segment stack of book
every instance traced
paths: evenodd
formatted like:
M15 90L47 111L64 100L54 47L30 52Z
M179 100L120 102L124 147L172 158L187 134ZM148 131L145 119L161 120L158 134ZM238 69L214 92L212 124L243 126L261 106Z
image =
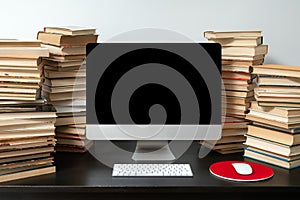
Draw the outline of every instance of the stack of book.
M225 101L223 104L226 108L226 118L225 123L230 123L233 121L239 121L245 124L249 123L245 119L245 118L250 106L251 102L254 98L254 89L256 86L256 75L252 73L253 69L252 65L259 65L263 63L264 58L268 51L268 46L263 44L263 39L261 31L243 31L221 32L208 31L204 33L204 37L208 39L208 42L215 43L220 43L222 47L222 78L224 85L222 93ZM248 127L246 126L242 128L231 129L223 129L222 139L218 141L214 149L215 149L222 153L231 153L243 151L243 143L246 139L243 135ZM227 136L227 131L240 132L235 136Z
M201 141L200 143L205 146L218 152L222 154L236 153L242 151L244 147L245 136L244 136L247 132L247 127L249 123L249 122L242 119L240 119L232 117L226 117L223 126L221 139L217 141Z
M257 101L252 103L250 110L246 118L253 121L253 125L250 125L248 129L246 142L245 157L251 158L289 169L300 166L300 108L299 104L300 94L299 84L300 80L299 71L300 71L299 67L293 66L287 66L266 64L268 65L254 66L253 74L254 73L258 74L258 86L255 90L255 97Z
M49 50L42 47L39 41L2 40L0 41L0 120L0 182L36 176L55 172L55 168L52 155L54 151L55 142L54 135L54 125L56 118L56 114L52 105L44 105L44 101L39 99L39 84L40 80L38 66L40 62L40 57L49 56Z
M77 152L85 152L92 144L92 142L87 140L85 135L86 115L86 67L85 63L86 51L86 45L89 43L97 43L98 36L95 29L91 28L77 27L45 27L43 32L39 32L37 38L42 41L42 46L49 49L50 53L50 57L43 60L43 65L41 68L43 78L42 95L47 101L54 105L57 111L56 130L55 132L57 141L56 150L58 151Z
M256 100L258 101L260 105L265 106L274 106L279 107L277 106L288 107L295 107L300 108L300 66L287 66L271 64L266 64L264 65L258 65L253 67L253 73L258 74L258 87L254 91Z

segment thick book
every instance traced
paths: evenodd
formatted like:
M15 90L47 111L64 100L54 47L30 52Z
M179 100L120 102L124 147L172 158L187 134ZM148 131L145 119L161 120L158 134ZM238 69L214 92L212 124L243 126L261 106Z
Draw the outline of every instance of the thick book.
M237 72L250 73L254 70L253 69L251 65L246 66L230 65L222 65L222 71L229 72Z
M36 94L31 94L25 93L21 94L15 93L7 93L1 92L0 99L1 100L27 100L25 101L35 100L36 98Z
M263 65L256 65L252 67L256 68L260 68L275 69L279 69L295 71L300 71L300 66L289 66L285 65L271 64L265 64Z
M287 169L292 169L298 167L300 167L300 156L284 156L274 153L255 148L250 147L245 149L244 157L249 158L260 161L264 162L277 166Z
M66 71L61 71L61 72L49 70L44 70L44 77L52 79L50 78L69 78L82 77L86 77L86 73L85 68L84 70L80 70Z
M247 83L249 83L254 82L252 81L256 79L256 75L254 74L250 74L249 77L243 77L238 75L240 74L238 74L234 76L226 75L224 77L222 73L222 79L224 83L224 80L232 80L243 81ZM230 72L233 73L235 72Z
M59 55L63 56L66 55L81 55L86 53L86 47L84 46L61 46L59 47L51 45L44 44L40 45L45 48L49 49L50 54Z
M82 115L82 113L86 113L86 107L74 106L68 107L70 106L56 106L56 108L58 116L65 115L65 116L68 115L68 116L74 113L76 113Z
M80 66L84 65L83 61L81 60L61 60L50 58L44 58L42 62L43 65L48 65L54 67L69 67Z
M261 37L262 35L262 31L258 30L252 30L250 31L205 31L204 33L204 37L208 39L228 38L245 37Z
M266 94L271 93L276 94L280 93L278 94L285 94L287 93L292 94L290 93L296 94L300 94L300 87L294 86L287 87L285 86L264 86L262 85L260 86L256 89L258 93L268 93Z
M257 76L255 75L254 75L248 72L239 72L227 71L223 70L222 73L222 79L228 79L226 80L231 79L246 80L250 80L255 78Z
M86 116L72 116L70 117L59 117L56 119L55 126L62 126L74 124L81 124L86 123Z
M229 116L243 118L245 118L247 112L242 110L230 109L226 109L226 115Z
M250 104L241 105L237 104L233 104L229 103L227 104L226 105L226 109L231 109L243 111L247 111L250 106Z
M6 68L1 68L0 66L0 76L3 77L16 77L20 76L21 77L38 78L40 77L40 72L36 69L38 68L32 69L25 69L25 70L21 68L21 69L19 68L17 69L13 67L10 67L10 69Z
M300 66L289 66L279 65L269 64L266 64L262 65L257 65L253 66L253 73L256 74L261 74L277 76L282 76L291 77L300 78Z
M233 148L238 149L242 149L246 146L241 142L236 142L230 143L220 144L214 145L216 144L211 144L210 142L206 141L199 143L209 148L212 148L214 150L229 149L233 149Z
M10 76L0 76L0 82L7 82L12 83L10 82L21 83L38 83L40 82L40 78L34 77L26 77Z
M288 118L289 117L295 117L300 116L300 109L298 108L279 107L266 107L259 105L260 104L256 101L252 101L254 102L251 102L251 109L256 110L267 113L275 115L277 115Z
M40 47L41 45L41 41L35 40L25 40L9 39L0 39L0 48L5 47Z
M281 69L262 68L258 68L255 66L253 70L253 73L256 74L264 74L278 76L282 76L291 77L300 78L300 71L292 70L287 70L283 68Z
M34 97L37 92L37 88L38 90L37 86L36 88L24 88L22 87L18 88L8 87L6 86L2 87L0 83L0 96L2 92L7 93L12 93L27 94L34 94Z
M258 85L261 86L265 86L263 85L270 86L293 86L300 87L300 78L287 77L277 76L258 76Z
M27 155L23 156L19 156L7 158L0 159L0 164L6 163L10 163L15 162L26 160L30 160L49 157L52 155L49 153L38 153L40 154Z
M40 64L41 60L42 59L32 58L33 59L29 58L0 58L0 66L9 66L18 67L16 66L24 67L28 67L35 68Z
M285 123L289 125L298 124L300 124L300 116L283 116L269 112L266 112L262 110L256 109L254 109L250 108L250 110L249 115L258 117L265 118L269 120L276 121L276 122Z
M87 85L83 84L78 85L80 84L73 86L68 86L54 87L50 87L46 85L42 85L42 90L49 93L63 93L77 91L84 91L86 90L86 86Z
M48 147L36 148L31 148L19 150L6 152L0 152L0 159L4 159L10 157L24 156L36 154L45 153L50 153L54 152L54 147L52 146Z
M252 115L251 111L246 115L246 119L252 121L264 124L268 124L274 126L275 126L286 129L292 129L300 127L300 123L296 123L292 124L282 122L274 120L271 120L267 118L260 116L256 115Z
M256 86L257 85L253 83L251 84L240 85L234 84L224 84L225 90L229 90L242 91L252 91Z
M80 46L85 45L89 43L96 43L98 38L98 35L79 35L75 36L67 35L55 34L43 32L39 32L37 38L37 39L42 41L44 44L48 44L58 46L63 46L67 45L76 46Z
M222 138L219 140L218 140L216 144L223 144L237 142L245 142L246 138L246 137L242 135L230 136L226 136L226 137L222 135Z
M57 144L56 149L56 151L65 152L66 152L83 153L87 151L88 149L92 147L93 143L93 141L88 141L90 142L85 145L87 146L81 146L71 145Z
M232 91L226 90L225 95L226 93L226 97L236 97L247 98L253 96L254 92L253 94L253 91Z
M66 134L75 135L85 135L86 131L85 128L74 128L67 126L60 126L56 128L56 133Z
M253 99L250 97L251 98L247 98L231 97L226 97L226 103L236 104L241 105L250 105L250 103Z
M49 51L47 48L39 47L2 47L4 48L0 48L0 57L5 58L23 58L36 59L40 57L49 57Z
M44 32L49 33L53 33L65 35L91 35L96 34L96 29L91 27L72 26L61 26L59 27L44 27Z
M36 143L27 144L25 143L23 144L13 145L5 147L0 147L0 152L9 152L11 151L22 150L35 148L50 147L54 147L56 143L56 140L54 140L52 141ZM54 135L53 133L53 137L54 139Z
M39 88L39 84L37 83L14 83L6 82L2 82L1 84L0 82L0 87L3 88L13 88L17 89L15 88L26 89L35 89L35 90Z
M286 156L290 156L299 155L300 153L300 145L298 145L290 146L279 143L273 141L262 139L263 138L254 137L247 135L245 145L256 148L261 149L275 153L281 155Z
M223 78L222 80L223 84L231 84L240 85L244 85L253 83L254 82L252 81L256 79L251 79L252 80L247 79L243 80L235 79L227 79Z
M55 173L56 171L56 170L55 166L50 166L46 167L34 169L30 169L25 171L22 171L14 173L4 175L0 175L0 182L4 182L9 181L21 179L32 177L39 176L47 174Z
M300 143L300 134L292 134L285 132L280 131L275 129L271 129L261 126L249 125L247 135L264 139L276 142L290 146L295 145L299 145Z
M42 143L53 142L55 142L54 135L50 136L35 137L29 138L21 138L5 140L1 140L0 143L0 148L3 149L9 148L15 146L22 145L26 144L26 145ZM48 131L52 131L54 133L55 128L53 125L53 128ZM43 129L39 130L34 130L37 131L43 131ZM8 132L12 132L14 131L10 131ZM21 132L21 130L18 131ZM16 133L18 133L17 131Z
M249 121L246 121L242 119L240 119L233 117L226 117L225 121L222 128L223 130L226 129L246 129L249 123Z
M244 148L243 147L240 147L236 148L228 148L216 150L216 152L223 154L229 154L243 152L244 150Z
M239 66L250 66L263 64L264 60L263 58L261 59L251 61L247 60L238 60L226 59L222 59L222 65L226 65Z
M288 103L300 103L300 99L298 94L283 94L263 93L255 93L255 98L259 103L264 102L271 102Z
M44 84L48 86L54 87L65 86L73 86L79 84L79 85L86 84L86 79L84 78L67 78L55 79L51 79L45 78L43 84Z
M246 56L238 54L239 55L223 55L222 53L222 60L240 61L241 63L241 61L248 62L254 62L258 60L263 60L265 56L264 54L251 56L249 55Z
M82 146L83 147L87 145L90 141L85 139L86 140L74 139L69 139L57 137L57 144L64 145Z
M86 106L86 100L84 99L79 100L75 99L76 100L67 100L55 102L51 103L53 102L47 102L53 104L55 106L72 106L70 107L75 106Z
M42 96L46 98L48 100L53 102L56 101L66 100L79 99L86 99L86 91L76 91L60 93L49 93L45 91L42 91Z
M20 169L25 168L23 167L39 166L47 164L50 165L53 163L53 157L47 157L49 158L44 158L32 160L25 160L17 162L11 163L0 164L0 174L2 175L6 173L7 172L9 173L11 170L16 171L14 170L18 168Z
M2 106L11 105L15 105L30 106L39 104L39 105L44 103L46 101L42 99L37 99L33 101L22 101L14 100L0 101L0 105Z
M215 38L208 39L208 42L214 43L218 43L225 47L226 46L257 46L263 44L263 37L261 36L257 37L243 37L225 38L219 38L215 39Z
M23 127L24 128L38 126L38 125L41 126L49 124L54 124L56 120L55 118L54 118L50 120L46 118L44 119L27 119L3 120L0 121L0 131L5 131L13 129L18 129Z
M265 102L279 102L284 103L282 102L289 103L300 103L300 95L297 93L271 93L259 92L255 90L254 89L255 93L255 97L258 102L264 101Z
M268 45L259 45L261 46L247 47L222 47L222 59L224 58L223 56L249 56L264 55L268 53Z
M247 128L236 128L238 129L233 128L231 129L222 129L222 137L233 136L245 136L247 132Z
M82 60L86 59L86 55L85 54L79 55L60 55L50 54L51 58L59 60L71 61L78 60L84 61Z
M247 128L241 128L243 129L237 128L239 129L223 129L222 132L222 137L233 136L243 136L247 134Z
M19 139L24 138L42 137L47 137L54 136L54 131L52 130L29 130L21 132L22 131L12 131L6 130L4 131L0 131L0 137L1 135L0 141L7 140Z
M76 123L78 124L71 124L67 125L67 127L74 128L78 128L85 129L86 128L86 124L84 123L80 124Z
M82 141L87 140L86 135L81 135L71 134L67 134L59 132L56 132L56 139L63 139L74 140L78 140L76 141L80 140Z
M75 66L68 66L64 67L60 66L55 67L47 65L44 65L41 69L42 71L47 70L61 72L68 71L81 70L83 67L79 65Z
M40 66L5 66L7 65L1 66L0 64L0 70L14 70L18 71L18 70L26 72L31 71L38 71L38 67Z
M50 118L55 118L56 116L56 112L50 111L51 112L43 111L33 111L29 112L27 111L21 112L20 111L18 112L4 113L0 113L0 120L17 119L42 119L46 118L46 119Z
M262 106L269 107L281 107L296 108L300 108L300 103L296 103L288 102L289 103L283 102L260 102L261 107Z

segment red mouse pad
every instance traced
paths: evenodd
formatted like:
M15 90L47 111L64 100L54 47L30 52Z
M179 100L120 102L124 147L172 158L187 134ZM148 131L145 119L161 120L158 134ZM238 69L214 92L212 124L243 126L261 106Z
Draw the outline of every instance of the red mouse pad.
M264 165L250 162L236 161L221 161L223 162L218 162L211 165L209 169L211 173L217 177L228 180L235 181L241 181L248 182L265 180L271 178L274 174L273 170L270 168ZM243 175L238 173L232 164L234 163L240 163L249 164L252 169L252 173L248 175Z

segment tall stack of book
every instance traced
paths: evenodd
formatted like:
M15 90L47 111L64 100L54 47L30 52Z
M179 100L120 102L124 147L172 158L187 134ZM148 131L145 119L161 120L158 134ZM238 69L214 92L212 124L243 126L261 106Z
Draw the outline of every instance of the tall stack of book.
M92 145L92 141L87 140L85 132L86 118L86 68L85 64L86 50L86 45L89 43L96 43L98 36L95 29L91 28L77 27L45 27L43 32L39 32L37 38L42 41L42 46L49 49L50 53L50 58L43 59L43 66L41 70L43 75L42 96L54 105L57 111L56 132L55 130L57 142L56 149L58 151L77 152L84 152Z
M0 182L36 176L55 172L55 168L52 155L54 151L55 141L54 125L56 118L55 109L50 105L44 105L44 101L36 99L39 97L39 88L40 76L38 68L40 61L39 57L49 56L49 52L47 48L42 48L39 41L2 40L1 40L0 41Z
M224 91L221 92L225 100L227 101L222 103L226 108L225 125L222 132L222 137L216 144L214 148L217 151L221 153L234 153L243 151L243 144L246 138L243 136L247 131L247 125L237 128L226 128L228 123L230 124L238 122L244 124L250 123L245 118L250 106L251 102L254 98L254 89L256 86L255 80L256 76L252 72L252 65L259 65L263 63L265 55L267 54L268 46L263 44L263 39L261 31L243 31L221 32L208 31L204 33L204 37L208 39L208 42L215 43L220 43L222 47L222 78L224 85ZM228 131L234 133L234 135L228 135Z
M252 103L250 110L246 118L253 121L253 125L249 126L247 134L246 145L247 145L244 156L250 158L258 160L289 169L300 166L300 90L299 86L300 80L300 67L296 66L287 66L268 64L257 66L253 66L253 73L258 74L258 86L255 90L255 94L256 102Z

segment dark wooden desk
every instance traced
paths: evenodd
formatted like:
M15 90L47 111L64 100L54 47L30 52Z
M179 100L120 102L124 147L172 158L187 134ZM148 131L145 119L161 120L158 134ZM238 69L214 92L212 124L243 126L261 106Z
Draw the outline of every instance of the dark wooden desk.
M112 169L102 164L89 153L80 154L66 153L56 153L55 158L58 173L3 183L0 184L0 199L31 199L35 197L38 199L66 199L67 196L74 200L79 199L152 199L178 197L182 197L182 199L192 198L203 199L211 199L215 197L234 199L266 198L272 196L290 196L294 193L300 194L300 168L289 171L287 170L272 166L275 173L274 177L266 181L251 183L238 183L221 180L211 175L208 170L209 166L215 162L225 160L243 160L242 154L223 155L213 152L201 160L197 156L199 145L195 142L191 147L176 163L190 163L194 173L194 178L115 178L111 177ZM130 142L121 142L120 144L129 149L134 149L134 143Z

